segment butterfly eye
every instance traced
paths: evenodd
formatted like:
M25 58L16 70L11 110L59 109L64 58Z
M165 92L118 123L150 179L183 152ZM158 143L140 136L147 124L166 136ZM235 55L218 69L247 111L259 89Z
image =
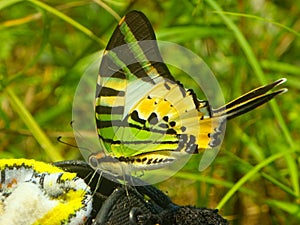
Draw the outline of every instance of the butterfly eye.
M98 166L98 159L97 155L93 154L91 155L90 155L89 159L89 163L93 168L97 168Z

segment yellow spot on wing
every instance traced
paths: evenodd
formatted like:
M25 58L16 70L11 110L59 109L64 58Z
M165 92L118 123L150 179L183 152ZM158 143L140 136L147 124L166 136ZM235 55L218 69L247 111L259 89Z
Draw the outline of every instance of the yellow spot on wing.
M225 118L206 118L208 119L201 120L200 123L200 133L198 136L197 142L199 150L200 149L205 149L210 147L209 144L213 138L212 135L217 132L220 132L221 126L224 119ZM210 138L209 136L210 133Z
M104 78L101 78L103 86L120 91L125 90L126 88L127 81L122 79L110 77L106 78L107 77L102 77Z
M124 103L124 97L122 96L101 96L101 105L106 106L122 106Z
M137 105L137 109L139 113L140 116L144 119L148 118L148 117L153 111L156 106L154 106L155 100L156 99L145 99L141 101L140 104Z

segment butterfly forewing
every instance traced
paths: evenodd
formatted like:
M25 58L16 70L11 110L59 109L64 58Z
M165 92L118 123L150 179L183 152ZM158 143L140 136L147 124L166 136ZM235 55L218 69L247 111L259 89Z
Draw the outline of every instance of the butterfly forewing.
M197 122L200 114L197 108L193 93L187 92L181 85L176 82L163 62L155 40L155 35L151 25L145 16L139 12L133 11L126 15L120 22L113 34L106 49L101 63L97 85L96 102L96 118L99 137L103 142L108 153L117 157L138 155L142 153L160 151L181 151L188 145L190 149L197 149L196 138L199 133L199 125ZM194 134L191 139L190 134Z

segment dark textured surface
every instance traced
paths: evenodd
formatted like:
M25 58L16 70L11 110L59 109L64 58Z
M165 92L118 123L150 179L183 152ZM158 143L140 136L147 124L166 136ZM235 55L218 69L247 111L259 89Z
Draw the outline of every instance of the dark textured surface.
M180 207L176 210L165 210L158 214L140 216L141 219L139 224L143 224L148 225L152 224L171 225L225 225L229 224L228 221L223 218L219 215L217 210L202 208L196 208L189 206Z
M55 165L60 167L65 170L71 172L75 172L80 177L84 179L89 184L94 193L93 202L93 210L92 217L87 224L92 224L97 225L101 224L124 225L150 225L154 224L167 225L225 225L229 223L217 213L219 212L214 209L198 208L190 206L179 206L172 203L168 196L158 189L150 185L133 187L121 185L108 180L103 177L100 178L98 174L93 174L95 171L84 162L76 161L63 161L65 162L55 163ZM101 178L101 182L97 181ZM90 179L93 177L92 182Z

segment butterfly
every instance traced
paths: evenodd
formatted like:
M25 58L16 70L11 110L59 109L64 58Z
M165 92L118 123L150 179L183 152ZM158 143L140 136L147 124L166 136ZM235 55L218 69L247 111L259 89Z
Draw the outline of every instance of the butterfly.
M89 155L89 164L96 170L103 170L115 175L129 174L133 171L147 171L162 168L175 162L182 156L196 154L202 152L206 149L211 149L220 147L224 133L226 121L245 113L267 102L276 96L287 91L287 89L282 89L267 93L275 87L285 82L285 77L267 85L259 87L218 108L213 108L207 100L199 100L193 90L187 90L180 82L176 81L163 61L158 47L153 29L147 17L139 11L131 11L122 18L107 45L100 66L97 83L95 101L95 114L98 137L103 151L99 151Z

